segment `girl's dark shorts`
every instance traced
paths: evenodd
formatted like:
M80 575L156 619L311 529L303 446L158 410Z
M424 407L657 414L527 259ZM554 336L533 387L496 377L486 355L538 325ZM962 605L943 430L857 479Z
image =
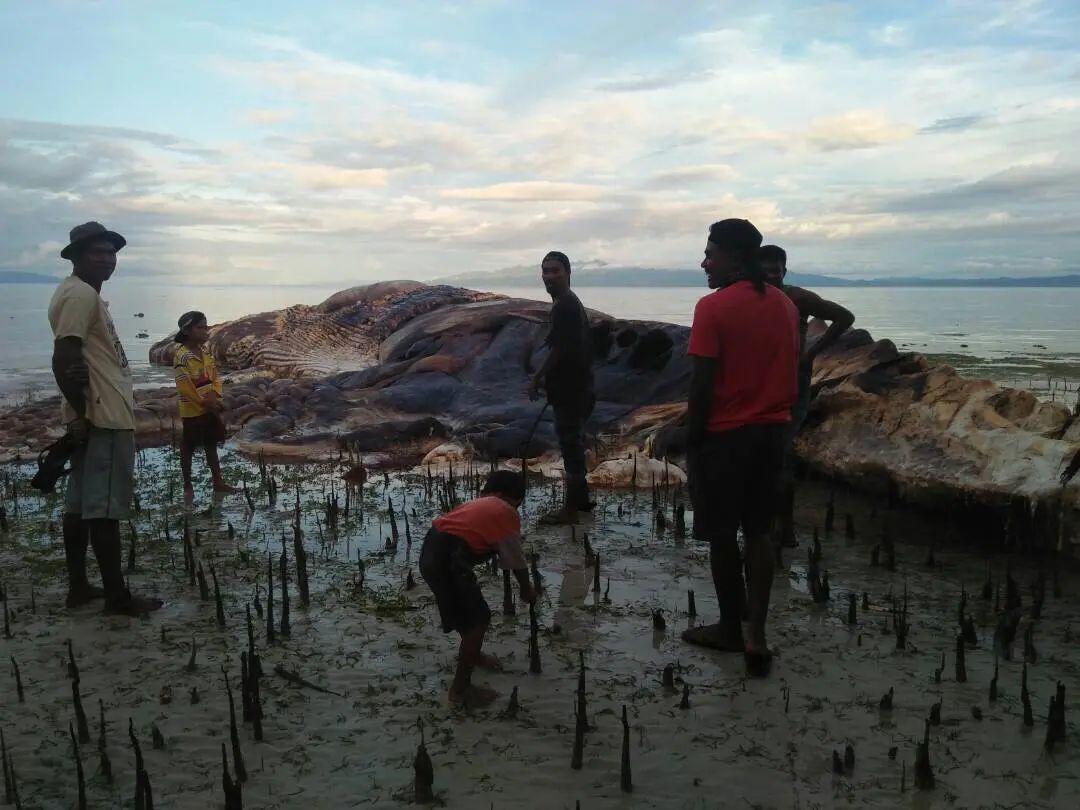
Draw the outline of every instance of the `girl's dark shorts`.
M491 612L474 571L474 566L485 559L471 551L465 541L455 535L441 532L432 527L424 538L419 561L420 573L431 589L440 613L442 628L445 633L457 632L462 633L480 626L485 626L490 622Z

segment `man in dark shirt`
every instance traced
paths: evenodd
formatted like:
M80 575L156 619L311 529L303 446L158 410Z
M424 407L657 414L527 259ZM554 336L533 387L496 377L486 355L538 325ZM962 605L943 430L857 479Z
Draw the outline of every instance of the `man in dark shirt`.
M780 497L777 533L779 543L791 548L797 545L794 529L794 441L809 411L811 384L814 360L818 354L836 342L855 321L853 313L839 304L823 298L812 291L785 283L787 271L785 250L777 245L764 245L759 252L760 261L766 281L784 292L799 311L800 357L797 400L792 407L786 448L784 478ZM806 345L809 318L827 321L830 325L824 334L810 345Z
M541 518L540 523L551 525L569 525L577 522L578 513L592 509L586 478L585 441L585 424L592 412L595 402L593 378L593 348L587 315L579 299L570 289L571 263L564 253L553 251L545 256L541 266L543 284L553 300L550 331L545 341L549 351L542 365L532 378L529 390L530 399L537 399L542 384L554 414L555 429L563 457L565 481L565 499L563 508Z

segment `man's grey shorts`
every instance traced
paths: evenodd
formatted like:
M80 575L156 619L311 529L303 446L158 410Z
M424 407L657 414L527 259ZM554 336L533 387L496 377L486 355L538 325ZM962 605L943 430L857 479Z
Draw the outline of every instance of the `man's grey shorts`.
M71 472L68 476L65 513L81 516L84 520L124 520L130 518L134 489L134 475L136 448L134 431L91 427L86 443L71 457Z

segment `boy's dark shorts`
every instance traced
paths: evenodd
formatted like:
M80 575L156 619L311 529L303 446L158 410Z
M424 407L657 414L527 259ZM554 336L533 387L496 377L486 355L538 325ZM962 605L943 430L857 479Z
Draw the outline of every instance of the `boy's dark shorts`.
M709 541L735 534L741 526L744 536L760 537L771 532L777 512L779 488L782 481L789 428L786 423L746 425L729 431L709 434L697 453L694 490L694 535L697 540Z
M208 447L223 443L226 438L225 426L220 416L213 412L208 411L196 417L187 417L182 419L182 437L184 445L189 448Z
M462 632L490 623L491 612L474 571L474 565L482 561L469 548L465 541L455 535L441 532L432 527L425 537L421 551L419 565L421 575L433 592L440 613L442 628L445 633Z

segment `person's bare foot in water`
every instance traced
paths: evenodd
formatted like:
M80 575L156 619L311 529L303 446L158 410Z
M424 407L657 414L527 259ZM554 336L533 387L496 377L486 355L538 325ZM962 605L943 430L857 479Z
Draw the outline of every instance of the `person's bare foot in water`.
M773 653L763 638L759 638L745 645L744 657L748 674L755 677L766 677L770 674L773 660Z
M476 662L478 668L490 671L501 672L503 668L500 661L495 657L481 652Z
M488 687L470 685L460 692L452 689L449 693L449 700L452 705L464 708L483 708L491 705L498 697L498 692Z
M153 612L161 608L164 603L161 599L136 595L127 592L123 597L113 600L107 600L104 611L107 615L119 615L137 617Z
M101 588L87 584L69 590L66 599L66 607L70 609L76 608L105 597L105 591Z
M573 525L578 523L578 515L577 510L567 506L565 506L556 511L548 513L538 519L538 525L552 526L563 525Z
M235 494L241 492L241 488L230 485L224 482L218 482L213 485L213 492L216 494Z
M681 636L682 640L688 643L721 652L737 653L744 651L746 647L740 627L727 627L722 623L718 622L711 625L702 625L685 630Z

